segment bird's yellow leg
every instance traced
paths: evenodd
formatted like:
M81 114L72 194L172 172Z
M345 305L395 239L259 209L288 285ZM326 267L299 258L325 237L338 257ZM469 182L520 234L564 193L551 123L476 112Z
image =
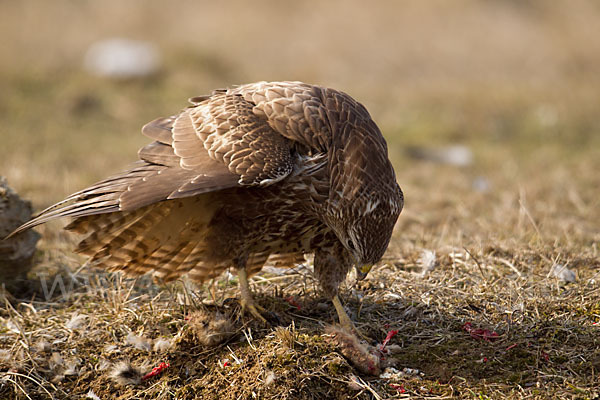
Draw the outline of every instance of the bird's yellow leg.
M343 328L349 332L359 332L356 328L348 315L345 310L337 294L332 298L333 304L337 312L340 324Z
M346 312L337 294L331 299L337 312L341 327L348 332L354 334L360 338L364 340L370 340L368 336L367 336L360 330L356 327Z
M263 315L261 313L266 313L266 310L254 302L249 286L248 277L247 272L245 268L238 268L238 278L241 297L240 301L242 309L242 314L248 311L252 316L266 324L267 322Z

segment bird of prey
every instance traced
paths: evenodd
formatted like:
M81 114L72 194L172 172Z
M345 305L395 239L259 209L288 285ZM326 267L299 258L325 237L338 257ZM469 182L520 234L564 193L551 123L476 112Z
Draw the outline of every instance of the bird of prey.
M16 233L58 217L69 216L75 218L65 229L87 235L77 246L76 252L89 256L92 261L110 270L120 270L130 274L152 273L161 280L170 281L185 274L199 282L215 277L232 266L238 272L242 309L265 321L249 290L248 277L258 272L270 257L291 266L306 254L314 253L314 273L324 293L332 300L342 326L352 330L353 325L338 297L338 287L354 265L359 278L364 278L373 264L381 259L389 243L395 223L403 207L403 195L388 157L386 142L365 107L341 91L299 82L260 82L214 91L209 95L190 98L191 105L174 116L156 119L143 127L142 133L154 141L139 150L139 159L129 170L106 179L72 195L43 211L35 218L17 229Z

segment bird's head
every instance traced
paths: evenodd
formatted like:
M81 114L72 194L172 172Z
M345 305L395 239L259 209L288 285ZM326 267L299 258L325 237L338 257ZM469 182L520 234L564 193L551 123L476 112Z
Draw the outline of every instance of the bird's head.
M359 281L364 279L370 271L373 265L381 259L387 249L392 233L395 224L403 206L403 194L396 184L394 190L379 192L372 192L368 195L358 197L351 203L346 203L346 210L340 214L334 219L334 223L330 225L345 248L351 254Z
M403 194L397 182L393 167L388 158L387 145L379 129L369 116L365 108L359 104L355 104L354 112L347 115L348 119L339 126L329 151L329 168L330 184L329 199L327 207L328 223L354 261L358 279L364 279L373 265L381 259L389 243L395 223L403 207Z

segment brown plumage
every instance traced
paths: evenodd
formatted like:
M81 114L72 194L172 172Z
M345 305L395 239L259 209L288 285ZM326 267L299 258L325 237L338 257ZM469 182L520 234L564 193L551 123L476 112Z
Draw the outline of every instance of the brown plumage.
M136 274L151 272L166 282L187 273L193 280L204 281L233 266L239 270L243 303L257 315L248 290L247 276L259 271L270 256L280 262L299 260L304 253L314 253L315 274L326 294L332 298L344 326L351 324L337 297L338 286L353 264L362 276L382 257L403 204L403 196L388 158L385 140L363 106L343 92L297 82L262 82L215 91L210 95L190 99L192 105L174 116L155 120L144 126L142 133L155 140L138 152L140 160L130 170L102 181L47 209L15 232L21 231L58 217L69 216L76 218L66 228L88 236L75 249L106 268Z

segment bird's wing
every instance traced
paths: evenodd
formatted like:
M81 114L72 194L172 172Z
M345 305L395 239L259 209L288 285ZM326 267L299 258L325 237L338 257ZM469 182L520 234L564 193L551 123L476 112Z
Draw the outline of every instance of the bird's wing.
M206 153L212 159L226 166L231 173L238 176L240 185L267 185L279 181L289 175L293 168L293 142L276 131L269 125L266 119L254 113L255 104L245 99L239 94L216 91L209 98L198 103L181 113L174 122L172 146L176 155L181 158L181 167L185 169L198 169L203 161Z
M329 88L306 84L301 82L260 82L229 89L228 93L241 95L247 101L255 105L253 111L256 115L267 120L268 124L277 132L287 138L317 151L326 152L335 141L344 141L353 134L352 130L358 128L376 129L366 108L344 92ZM378 141L385 145L383 138L378 131L374 136L379 136Z
M254 112L255 104L244 99L242 95L229 93L225 91L215 91L212 95L194 99L196 103L175 116L157 119L144 126L142 133L156 141L140 149L138 162L129 170L108 178L72 195L43 211L35 218L18 228L12 235L55 218L66 216L79 217L122 211L132 211L163 200L187 197L237 186L269 185L282 180L292 172L294 160L292 141L274 130L265 118Z

